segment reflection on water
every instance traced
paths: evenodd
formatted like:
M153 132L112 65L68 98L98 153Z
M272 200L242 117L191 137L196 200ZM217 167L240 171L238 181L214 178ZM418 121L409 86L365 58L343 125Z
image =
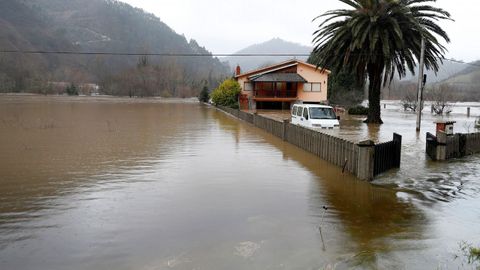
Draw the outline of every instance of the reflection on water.
M459 242L480 234L477 224L480 218L478 199L478 158L474 157L446 164L430 163L420 152L424 138L411 131L411 115L398 116L394 110L384 112L385 123L397 121L394 125L367 127L354 119L344 119L342 132L347 136L375 136L379 140L389 140L394 130L403 134L404 140L402 169L382 176L372 184L357 180L333 166L250 125L242 123L214 109L191 103L148 100L27 97L0 97L0 269L254 269L395 268L422 269L426 266L455 268L460 265L454 257Z
M410 200L401 198L402 194L395 190L359 181L348 175L342 174L341 170L297 148L292 147L274 138L269 142L283 151L284 158L288 160L294 160L314 174L314 181L310 182L309 193L309 204L310 214L316 220L321 232L322 250L332 252L338 261L340 268L362 265L368 267L379 265L383 267L392 266L386 261L378 262L376 256L390 252L403 244L399 242L392 246L393 241L409 239L421 240L428 220L421 210L417 209ZM336 243L339 230L347 242L340 246ZM415 248L406 244L405 248ZM388 257L390 263L392 258ZM337 256L343 253L343 256Z

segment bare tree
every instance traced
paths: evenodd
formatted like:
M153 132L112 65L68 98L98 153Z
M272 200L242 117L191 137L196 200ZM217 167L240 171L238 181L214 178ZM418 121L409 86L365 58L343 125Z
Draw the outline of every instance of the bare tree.
M451 101L454 100L453 94L451 89L448 84L441 84L440 86L432 88L428 93L428 95L427 93L428 99L432 101L432 111L437 115L449 114L452 110L452 105Z
M417 110L418 105L417 104L417 96L414 90L410 89L408 90L407 90L405 95L403 99L402 98L401 103L405 111L409 111L416 112ZM421 108L422 112L424 108L424 105L422 102Z

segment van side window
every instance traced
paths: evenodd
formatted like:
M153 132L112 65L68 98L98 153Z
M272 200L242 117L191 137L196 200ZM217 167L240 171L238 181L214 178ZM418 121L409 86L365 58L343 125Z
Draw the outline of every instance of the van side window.
M297 109L298 107L297 106L293 106L292 110L292 114L291 112L292 116L296 116Z
M298 107L297 113L298 114L296 115L301 117L302 115L302 113L303 107Z
M306 107L303 112L303 117L308 120L309 119L308 114L308 110Z

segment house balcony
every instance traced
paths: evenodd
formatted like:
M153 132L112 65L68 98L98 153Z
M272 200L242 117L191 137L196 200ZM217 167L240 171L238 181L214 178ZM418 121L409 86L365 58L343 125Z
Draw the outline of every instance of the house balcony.
M253 99L257 101L293 101L297 100L297 89L293 89L273 90L266 90L258 89L254 91L253 95Z
M291 102L297 100L298 94L299 84L306 82L306 80L296 73L271 73L267 74L263 74L250 77L252 83L253 93L253 99L257 101L278 102Z

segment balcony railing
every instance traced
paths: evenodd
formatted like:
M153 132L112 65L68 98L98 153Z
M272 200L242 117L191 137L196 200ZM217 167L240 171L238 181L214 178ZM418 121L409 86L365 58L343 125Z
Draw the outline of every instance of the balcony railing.
M297 98L297 91L296 89L293 89L289 90L255 90L254 92L254 96L258 98Z

